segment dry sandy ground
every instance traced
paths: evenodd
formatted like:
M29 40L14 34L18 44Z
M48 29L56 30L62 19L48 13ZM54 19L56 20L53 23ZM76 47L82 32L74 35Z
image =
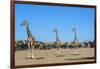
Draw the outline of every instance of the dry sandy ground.
M35 55L36 58L34 59L27 59L27 50L21 51L16 51L15 54L15 64L16 66L23 65L30 65L41 64L45 64L58 63L62 63L77 62L81 62L94 61L94 59L93 58L91 59L86 59L87 57L90 58L88 57L94 57L94 48L81 48L77 49L60 49L59 53L60 51L60 55L58 55L56 54L57 50L56 49L46 50L36 50L34 51Z

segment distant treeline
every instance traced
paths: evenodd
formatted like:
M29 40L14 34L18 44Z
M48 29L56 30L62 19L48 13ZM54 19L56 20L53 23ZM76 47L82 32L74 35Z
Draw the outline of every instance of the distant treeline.
M88 41L90 42L86 42L80 43L79 41L77 46L74 46L72 41L70 44L69 42L65 42L61 43L60 48L66 49L67 48L72 48L70 49L78 47L76 48L87 48L89 43L91 49L92 48L94 47L94 42L92 41ZM46 42L36 41L34 45L34 48L37 49L44 50L49 49L47 50L52 49L53 49L57 48L56 43L57 42L50 42L52 43ZM18 50L23 50L28 49L28 46L27 41L24 41L24 43L21 39L20 41L16 41L15 44L15 49Z

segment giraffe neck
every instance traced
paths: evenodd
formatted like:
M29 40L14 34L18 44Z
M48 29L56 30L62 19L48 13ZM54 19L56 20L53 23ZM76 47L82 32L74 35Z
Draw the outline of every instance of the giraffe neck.
M30 31L28 25L26 28L27 32L28 37L29 36L31 32Z
M32 35L31 31L29 29L28 24L26 28L27 28L27 38L31 38L32 40L36 40L35 39Z
M76 29L75 32L74 40L77 40Z
M61 41L59 40L58 31L56 31L56 32L56 41Z

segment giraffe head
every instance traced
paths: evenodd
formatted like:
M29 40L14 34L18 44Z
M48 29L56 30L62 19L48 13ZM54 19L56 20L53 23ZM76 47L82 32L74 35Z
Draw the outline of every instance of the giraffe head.
M29 21L26 20L22 21L23 22L19 25L24 26L28 26L28 22Z
M57 28L56 27L53 31L53 32L57 32Z

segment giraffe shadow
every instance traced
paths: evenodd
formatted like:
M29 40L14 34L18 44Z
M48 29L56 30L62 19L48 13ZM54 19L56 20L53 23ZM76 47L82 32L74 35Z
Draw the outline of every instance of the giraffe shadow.
M42 59L46 59L43 57L38 57L36 58L37 60Z
M71 54L69 55L78 56L82 54L80 54Z
M36 58L29 57L31 58L26 57L25 59L35 59L39 60L42 59L42 60L46 58L43 57L34 57Z
M65 57L67 55L59 54L55 54L57 53L53 54L57 56L55 57Z
M65 57L67 55L56 55L56 57Z
M31 57L30 58L26 57L25 57L25 59L36 59Z

